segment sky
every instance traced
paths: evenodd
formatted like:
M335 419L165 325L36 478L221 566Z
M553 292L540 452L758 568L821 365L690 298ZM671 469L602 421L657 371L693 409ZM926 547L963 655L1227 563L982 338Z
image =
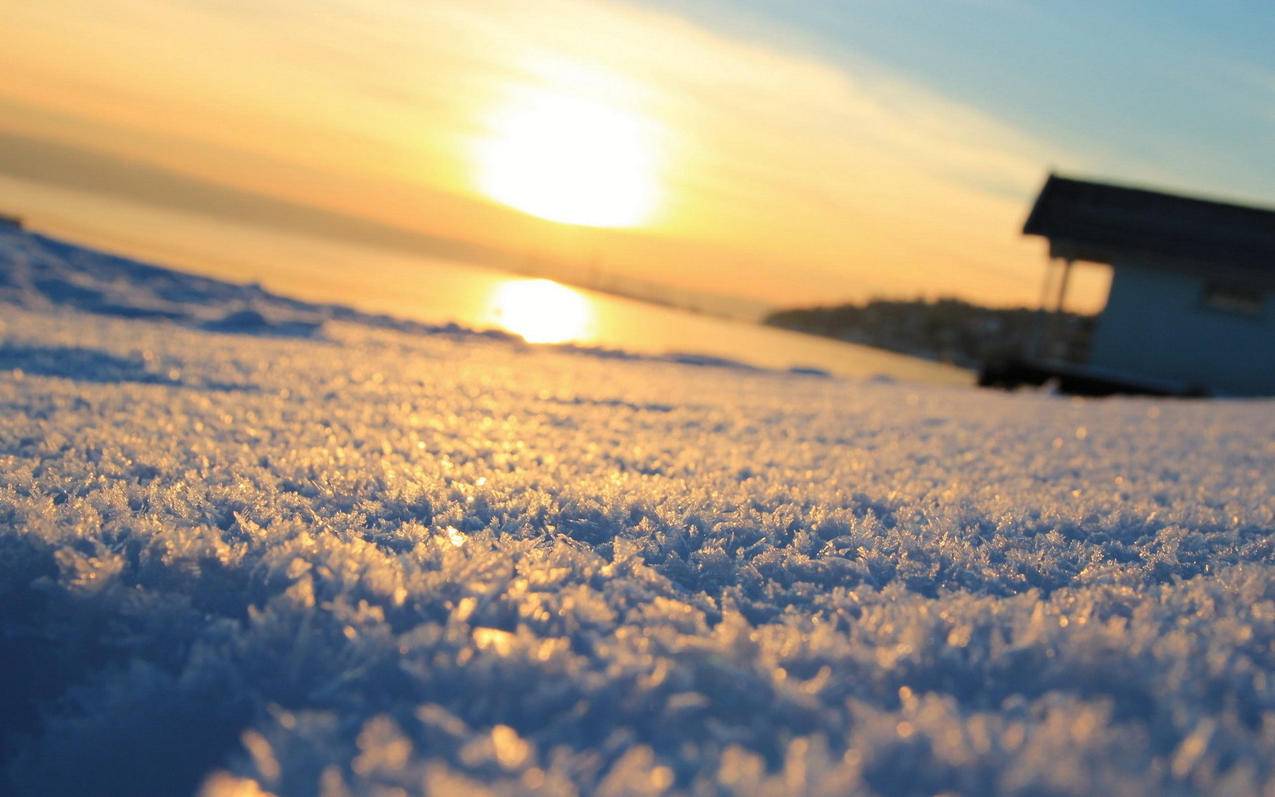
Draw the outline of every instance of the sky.
M1031 200L1050 171L1267 205L1275 204L1275 11L1268 2L1031 4L986 0L861 2L497 0L445 3L416 0L46 0L11 7L0 33L0 176L130 203L211 214L251 224L416 249L439 256L511 268L574 269L776 305L836 302L877 296L954 295L991 304L1035 304L1040 293L1045 245L1019 234ZM1082 268L1072 296L1078 310L1101 306L1105 274ZM11 209L0 193L1 210L52 213L92 227L89 205Z

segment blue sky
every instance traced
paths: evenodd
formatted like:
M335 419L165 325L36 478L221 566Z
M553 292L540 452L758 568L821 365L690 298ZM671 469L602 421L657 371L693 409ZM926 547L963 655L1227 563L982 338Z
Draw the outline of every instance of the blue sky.
M412 235L440 257L467 251L494 263L544 263L561 277L602 262L608 274L675 289L782 305L882 296L951 295L998 304L1034 304L1047 258L1043 240L1021 236L1022 222L1048 170L1275 207L1275 2L1015 4L999 0L857 2L753 0L258 0L252 4L195 0L119 0L106 15L96 0L44 0L13 7L0 31L7 80L0 84L0 177L7 202L39 224L50 218L78 228L141 229L176 246L218 251L224 244L140 220L126 221L49 191L71 189L137 205L215 214L308 233L331 231L334 214L389 241ZM1081 308L1097 309L1106 298L1105 271L1084 268L1072 290ZM624 212L598 223L599 203Z
M687 16L704 25L788 49L804 49L851 72L882 67L957 102L967 104L1031 136L1085 156L1084 164L1054 164L1057 168L1099 170L1106 176L1275 204L1275 2L1148 2L1016 3L999 0L893 0L889 2L742 0L648 0L648 4Z

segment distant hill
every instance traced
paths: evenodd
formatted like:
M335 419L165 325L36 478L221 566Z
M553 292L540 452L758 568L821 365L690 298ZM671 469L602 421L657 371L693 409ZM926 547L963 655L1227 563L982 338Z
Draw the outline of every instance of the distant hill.
M952 298L941 298L934 301L922 300L873 299L864 304L848 304L784 309L773 312L764 318L766 325L863 344L972 368L987 361L1023 353L1029 349L1042 324L1047 331L1045 339L1055 341L1056 349L1047 353L1075 360L1087 351L1095 317L1065 312L1054 319L1038 310L1026 308L991 308Z

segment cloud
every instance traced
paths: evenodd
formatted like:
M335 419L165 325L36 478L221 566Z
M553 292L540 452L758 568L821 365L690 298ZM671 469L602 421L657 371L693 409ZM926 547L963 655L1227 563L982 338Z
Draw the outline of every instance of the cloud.
M217 184L135 160L85 148L0 132L0 172L16 178L86 192L112 195L131 202L215 216L220 219L294 233L390 247L468 262L513 265L508 254L468 241L428 235L413 230L274 197L249 190Z
M510 251L535 251L567 259L600 250L611 267L636 277L792 299L872 293L958 292L1024 298L1034 294L1039 252L1018 240L1017 229L1046 164L1060 155L979 113L928 92L868 62L832 65L800 52L734 39L670 14L618 3L558 0L445 3L280 0L252 5L132 0L99 15L86 0L54 0L16 8L1 42L14 56L8 97L82 121L34 132L167 168L254 192ZM569 247L551 227L489 206L476 187L473 143L512 91L543 86L625 107L659 130L663 209L646 231L581 233Z

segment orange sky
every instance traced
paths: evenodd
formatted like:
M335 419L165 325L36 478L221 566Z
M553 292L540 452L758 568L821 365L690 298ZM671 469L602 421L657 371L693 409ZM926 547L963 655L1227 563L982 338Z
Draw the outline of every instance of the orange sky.
M0 134L11 135L9 164L0 145L0 173L21 158L26 180L55 173L54 156L23 142L56 143L69 152L176 173L187 178L474 245L516 263L532 258L576 266L597 262L612 273L690 290L736 295L773 304L824 302L878 295L958 295L991 303L1033 303L1039 294L1044 245L1018 235L1028 204L1050 164L1083 162L871 65L833 67L794 47L777 48L729 38L667 14L621 4L577 1L423 3L410 0L259 3L124 0L104 6L85 0L46 0L10 7L0 36L6 79L0 86ZM483 141L510 135L507 109L528 98L550 97L622 115L641 129L642 167L654 188L648 214L626 229L566 227L505 207L483 191ZM1101 297L1102 275L1094 269L1077 282L1076 306L1091 306ZM114 190L104 176L93 190Z

